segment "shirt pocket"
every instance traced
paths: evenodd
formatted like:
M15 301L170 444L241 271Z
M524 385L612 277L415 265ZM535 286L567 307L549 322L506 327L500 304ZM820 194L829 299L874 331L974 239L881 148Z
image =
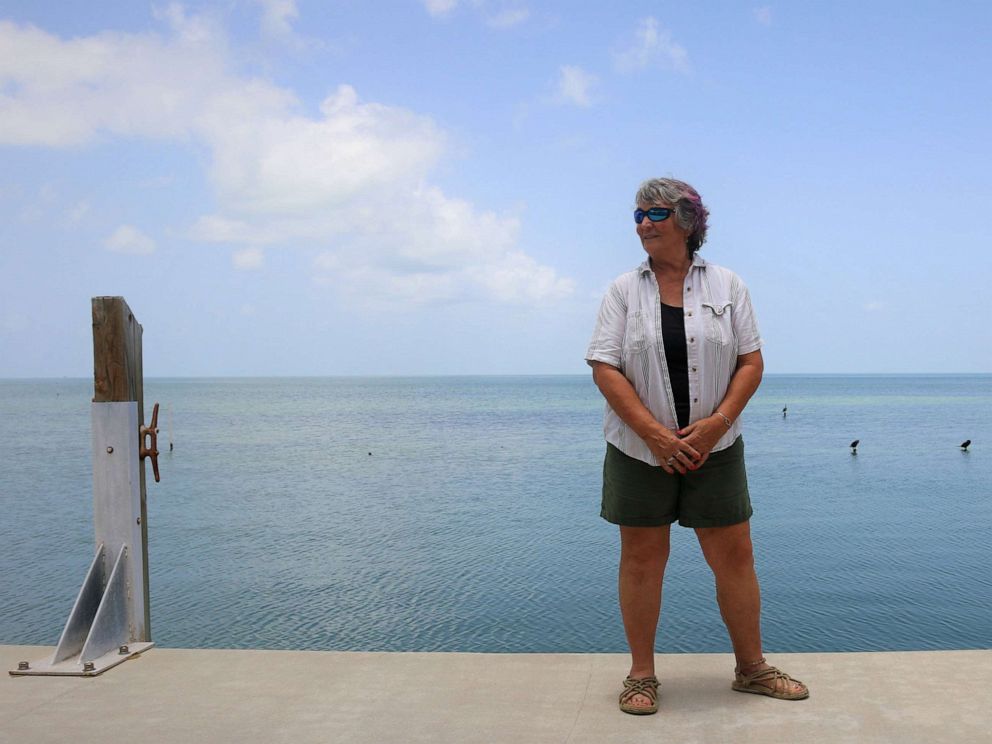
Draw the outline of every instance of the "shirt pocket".
M643 353L649 345L649 334L646 319L642 310L638 310L627 316L625 331L622 347L624 358Z
M714 301L705 301L701 303L703 309L704 333L706 339L711 342L720 346L725 346L731 343L733 339L732 314L732 302L728 300L718 300Z

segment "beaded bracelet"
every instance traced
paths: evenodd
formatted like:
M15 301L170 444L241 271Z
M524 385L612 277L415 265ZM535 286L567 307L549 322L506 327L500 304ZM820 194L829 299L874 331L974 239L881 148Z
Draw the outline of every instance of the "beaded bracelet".
M714 413L721 417L728 428L728 429L732 427L732 423L730 419L724 414L718 410Z

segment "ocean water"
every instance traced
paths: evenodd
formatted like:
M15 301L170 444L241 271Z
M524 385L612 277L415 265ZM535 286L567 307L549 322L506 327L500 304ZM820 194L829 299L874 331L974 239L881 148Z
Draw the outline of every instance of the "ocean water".
M616 598L618 530L599 518L602 400L588 376L272 379L146 379L146 411L160 401L161 483L148 482L153 638L162 645L177 647L518 652L620 652L626 649ZM744 415L757 568L763 589L763 631L767 650L796 652L992 648L992 376L768 376ZM55 644L93 553L88 380L0 380L0 644ZM675 526L657 646L663 652L730 651L708 572L691 530ZM967 453L957 445L970 437L975 442ZM857 457L847 446L860 438Z

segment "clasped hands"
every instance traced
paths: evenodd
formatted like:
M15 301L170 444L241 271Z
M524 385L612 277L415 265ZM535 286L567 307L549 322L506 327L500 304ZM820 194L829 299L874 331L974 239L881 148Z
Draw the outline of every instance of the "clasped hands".
M646 441L661 467L669 474L677 472L681 474L696 470L704 464L716 443L726 433L727 428L722 418L715 415L702 419L674 432L663 427Z

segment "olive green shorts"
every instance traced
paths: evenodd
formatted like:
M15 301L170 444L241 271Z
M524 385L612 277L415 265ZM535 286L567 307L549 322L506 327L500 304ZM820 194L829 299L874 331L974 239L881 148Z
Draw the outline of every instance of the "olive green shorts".
M668 474L659 466L653 466L625 454L609 442L604 462L601 517L612 523L627 526L662 526L678 521L684 527L715 527L732 525L748 520L752 514L745 468L743 439L739 436L730 447L712 454L698 471Z

